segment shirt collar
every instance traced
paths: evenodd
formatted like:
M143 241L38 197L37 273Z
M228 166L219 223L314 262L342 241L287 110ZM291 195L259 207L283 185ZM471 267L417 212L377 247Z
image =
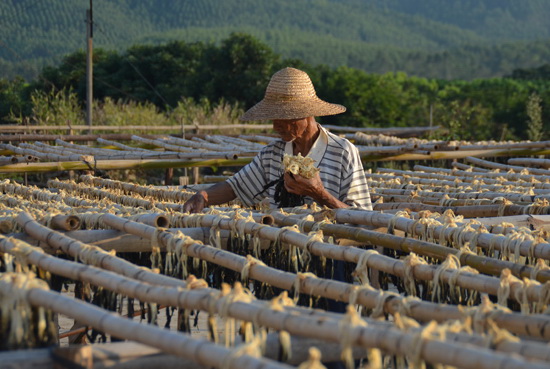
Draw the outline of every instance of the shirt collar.
M318 124L318 126L320 129L320 133L310 150L306 156L307 156L314 160L314 166L318 167L321 160L326 150L328 143L328 137L327 133L323 127ZM292 142L286 142L285 147L285 154L289 155L293 155L293 149Z

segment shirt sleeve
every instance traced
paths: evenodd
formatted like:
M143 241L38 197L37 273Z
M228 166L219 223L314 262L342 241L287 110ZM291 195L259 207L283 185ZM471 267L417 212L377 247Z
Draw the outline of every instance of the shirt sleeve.
M245 206L251 206L262 200L265 196L264 189L267 183L266 175L262 163L263 152L260 152L253 160L253 161L245 166L234 175L227 180L228 184L232 187L233 191Z
M359 154L358 149L353 145L349 145L349 157L348 155L349 162L344 166L344 170L340 197L341 201L351 206L368 210L372 210L372 205L367 181Z

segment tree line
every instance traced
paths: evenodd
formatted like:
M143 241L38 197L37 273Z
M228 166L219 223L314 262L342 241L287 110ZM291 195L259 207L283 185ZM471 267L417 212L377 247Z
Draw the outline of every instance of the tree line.
M548 122L549 114L545 107L550 100L550 85L549 66L526 70L517 70L505 78L478 79L473 81L433 79L410 76L404 73L373 74L351 67L332 68L326 65L312 65L298 59L285 59L255 37L245 34L233 34L218 45L212 43L175 41L161 45L138 45L121 52L96 50L94 54L94 96L99 102L108 98L118 102L150 103L165 111L173 110L183 98L214 103L222 102L246 109L260 100L272 74L283 67L292 66L305 70L310 74L319 96L326 100L346 106L349 110L343 115L322 118L322 123L361 127L414 126L439 125L447 128L447 136L442 138L474 140L501 139L526 139L530 137L525 127L530 118L527 108L529 101L539 101L542 122ZM65 57L59 65L43 68L38 78L30 82L20 79L0 80L0 116L3 123L8 123L9 117L28 116L31 112L33 91L73 91L82 105L85 100L85 53L77 52ZM548 126L543 124L541 130L546 133Z

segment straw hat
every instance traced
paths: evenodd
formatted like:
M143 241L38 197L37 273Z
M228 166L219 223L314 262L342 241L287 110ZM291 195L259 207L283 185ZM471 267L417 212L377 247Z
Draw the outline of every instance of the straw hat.
M339 114L343 112L347 109L341 105L328 103L318 98L313 85L307 73L294 68L287 67L275 73L272 77L267 87L265 94L264 99L247 111L240 119L244 121L255 120L294 119L299 119L312 116L322 116Z

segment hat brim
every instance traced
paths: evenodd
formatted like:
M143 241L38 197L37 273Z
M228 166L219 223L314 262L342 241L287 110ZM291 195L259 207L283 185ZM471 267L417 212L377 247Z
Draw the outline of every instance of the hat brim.
M271 101L264 99L244 113L240 118L241 121L292 119L299 119L312 116L324 116L340 114L347 110L343 105L328 103L316 97L300 101L296 100L290 101Z

